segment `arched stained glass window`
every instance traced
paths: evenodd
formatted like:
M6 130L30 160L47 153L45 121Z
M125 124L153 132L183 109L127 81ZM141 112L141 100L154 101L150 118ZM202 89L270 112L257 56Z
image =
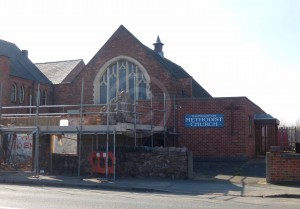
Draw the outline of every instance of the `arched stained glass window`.
M128 92L132 100L137 99L148 99L149 89L150 88L149 79L147 72L136 64L126 59L117 59L116 61L112 62L102 69L101 68L100 76L96 76L96 81L94 81L95 101L96 103L105 104L107 103L107 99L111 100L112 98L116 97L119 92L124 91Z
M107 71L106 71L101 78L100 83L100 104L105 104L107 100L107 84L108 86L107 79Z
M118 83L119 85L119 81L117 84L117 66L115 65L111 66L108 70L109 70L109 87L110 93L109 91L110 98L112 98L116 97L117 89L118 89L117 85Z

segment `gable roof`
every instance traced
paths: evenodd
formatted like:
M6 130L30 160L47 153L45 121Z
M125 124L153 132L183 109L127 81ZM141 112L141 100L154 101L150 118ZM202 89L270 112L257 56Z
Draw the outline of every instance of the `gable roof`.
M198 97L205 98L212 98L212 97L199 83L192 78L192 97L193 97L200 98Z
M156 60L170 73L176 78L187 78L191 77L182 67L178 65L164 57L163 57L153 50L145 45L141 42L129 31L122 25L119 26L119 27L114 33L111 37L112 37L116 34L120 33L124 33L124 32L128 34L134 39L145 49L147 54Z
M190 78L191 76L180 66L164 57L163 57L157 53L153 50L145 46L146 47L149 54L151 53L151 56L153 56L153 58L157 60L160 64L164 66L164 68L168 70L175 78Z
M68 83L73 81L73 80L80 72L85 66L85 65L82 59L78 59L76 60L57 61L55 62L38 63L34 64L40 69L40 71L44 73L50 81L54 84Z
M39 70L19 48L14 44L0 39L0 55L3 55L10 58L10 75L30 80L34 80L41 83L49 84L52 82Z
M146 46L142 43L129 31L122 25L115 31L115 32L112 36L113 38L114 34L115 34L123 32L127 33L131 36L145 49L146 53L162 65L170 74L176 78L192 78L193 97L207 97L211 98L212 96L199 84L193 79L191 75L190 75L180 66L166 58L158 54L158 53Z

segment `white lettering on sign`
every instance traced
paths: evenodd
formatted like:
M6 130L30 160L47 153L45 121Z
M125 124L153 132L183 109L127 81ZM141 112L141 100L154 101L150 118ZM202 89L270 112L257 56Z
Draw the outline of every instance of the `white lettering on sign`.
M185 127L192 127L190 128L197 127L223 127L224 125L224 115L222 114L189 114L185 115Z

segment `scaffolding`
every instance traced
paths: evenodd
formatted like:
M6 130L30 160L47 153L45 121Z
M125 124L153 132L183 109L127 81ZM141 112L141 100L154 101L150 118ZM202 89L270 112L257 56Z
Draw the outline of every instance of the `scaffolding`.
M108 93L107 98L108 104L84 104L84 81L82 78L82 85L80 97L80 104L65 105L40 105L40 85L37 86L37 100L36 105L22 106L2 106L2 87L0 84L0 122L6 119L23 120L29 120L28 124L24 125L22 124L0 125L0 133L3 139L4 134L28 133L34 135L34 157L33 168L34 176L38 178L40 173L39 162L39 140L40 136L45 135L72 133L77 134L78 138L78 165L77 176L81 175L82 136L86 134L95 135L106 135L106 152L108 153L109 140L113 134L113 152L115 155L116 134L126 134L134 137L134 146L137 146L137 134L148 134L151 138L151 146L154 147L154 134L157 133L163 134L163 140L164 146L166 145L167 129L167 105L166 103L167 97L166 93L163 93L163 109L157 109L153 107L153 99L151 94L150 97L150 105L139 105L135 97L133 103L127 102L119 102L119 105L133 106L133 112L118 107L118 104L114 104ZM106 124L98 125L83 124L83 117L86 116L101 116L106 119ZM124 114L131 114L135 118L130 122L118 122L115 124L112 123L113 118L119 113ZM75 125L61 126L55 123L58 120L70 117L79 117L79 123ZM138 119L143 113L138 112L138 110L147 109L150 111L150 125L148 121L145 125ZM162 124L154 125L154 112L163 117ZM106 178L108 178L108 158L106 158ZM17 114L11 112L17 109L29 110L27 111L22 111ZM55 122L43 121L46 118L54 118ZM175 105L174 107L174 116L175 114ZM113 177L115 180L115 171ZM175 125L173 130L176 130Z

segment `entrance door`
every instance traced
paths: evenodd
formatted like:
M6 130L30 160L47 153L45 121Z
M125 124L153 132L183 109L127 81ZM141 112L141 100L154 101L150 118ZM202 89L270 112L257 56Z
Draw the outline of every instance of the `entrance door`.
M267 150L267 125L257 124L255 126L255 143L256 155L265 155Z

